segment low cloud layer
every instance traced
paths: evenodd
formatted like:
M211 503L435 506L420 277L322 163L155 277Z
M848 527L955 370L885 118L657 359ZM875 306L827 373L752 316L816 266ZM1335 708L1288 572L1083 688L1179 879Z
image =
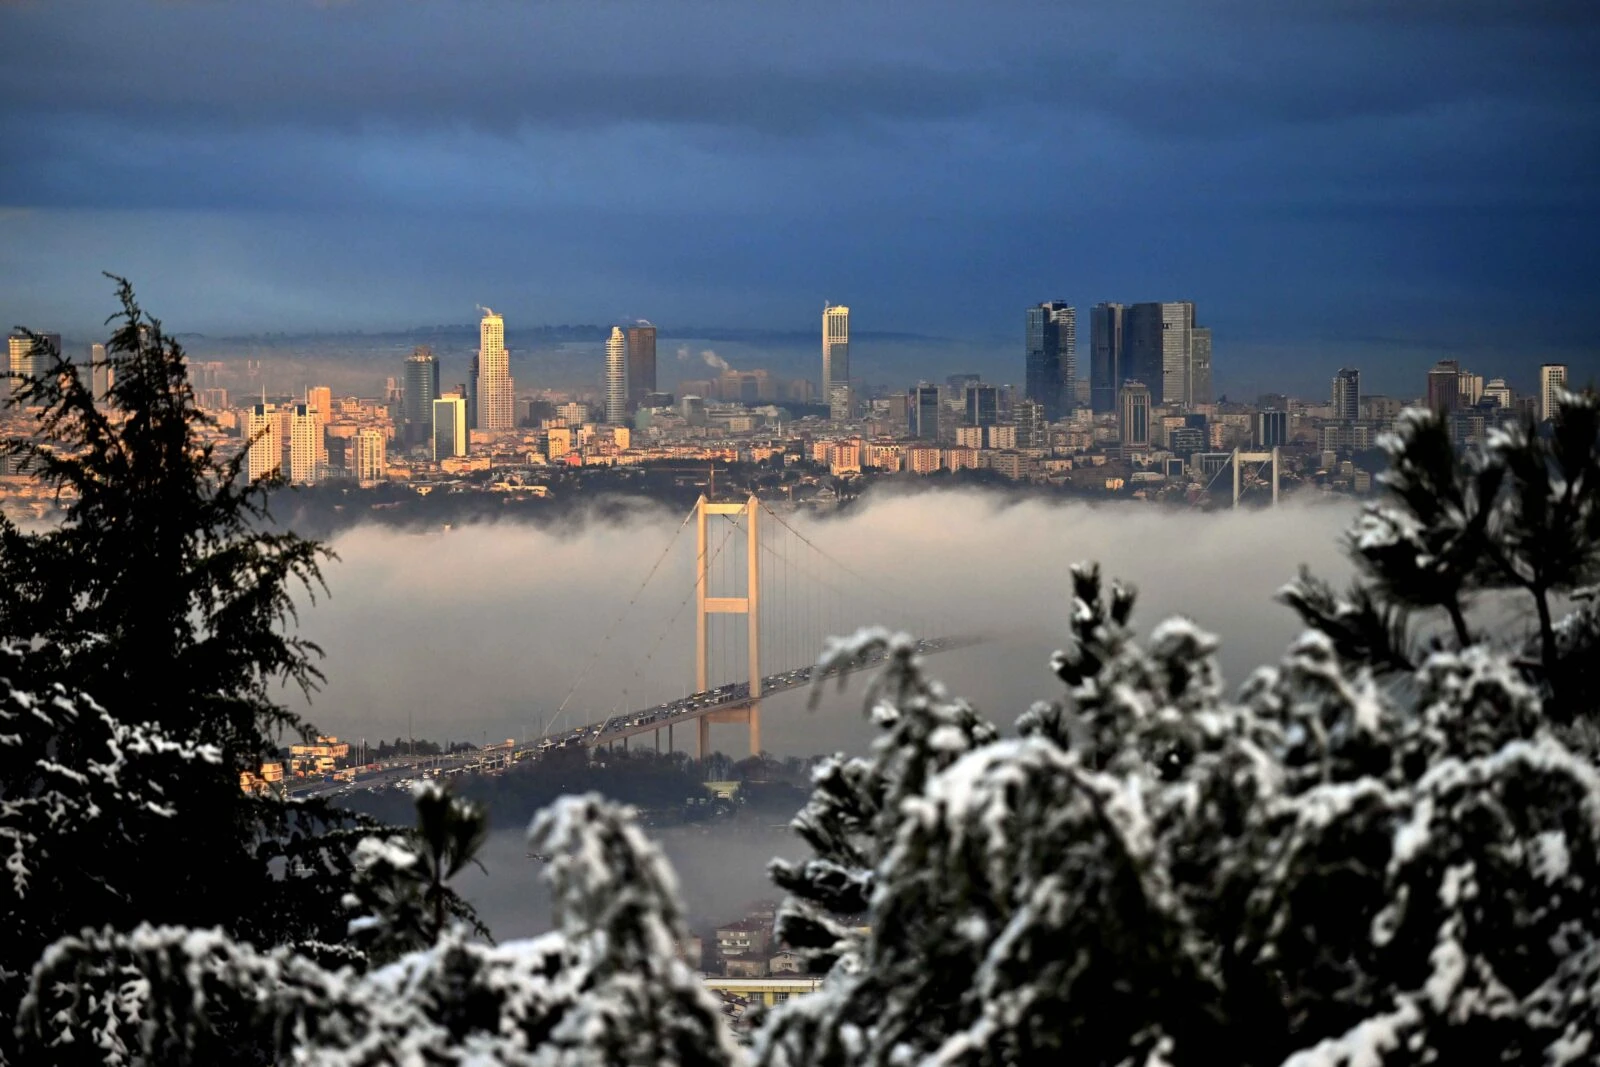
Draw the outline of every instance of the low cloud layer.
M420 738L477 740L536 735L566 701L564 722L577 723L678 696L692 688L692 524L661 558L684 517L644 507L625 523L588 522L557 530L518 524L483 525L421 535L361 526L333 542L340 559L326 570L332 596L304 614L303 632L327 649L327 684L309 711L318 725L347 738L392 738L414 729ZM931 671L1005 726L1032 701L1060 692L1047 663L1063 637L1071 562L1090 558L1140 589L1137 619L1144 630L1171 614L1186 614L1223 637L1222 658L1230 685L1238 685L1252 667L1276 660L1300 627L1272 595L1304 562L1334 580L1349 573L1336 541L1352 515L1348 504L1300 504L1277 509L1203 514L1146 507L1014 502L971 492L929 492L876 500L848 518L791 522L846 570L816 571L842 592L819 591L798 561L765 560L767 601L802 605L806 587L823 602L811 611L767 616L766 671L780 668L781 647L817 649L798 620L823 615L837 627L878 622L992 635L988 644L931 658ZM841 694L831 689L815 711L796 693L766 701L763 746L780 756L859 747L871 735L860 714L860 680ZM744 657L732 635L712 667L713 679L734 680ZM715 747L738 754L745 744L742 727L718 726ZM659 558L658 576L640 591L640 584ZM726 620L731 636L743 620Z

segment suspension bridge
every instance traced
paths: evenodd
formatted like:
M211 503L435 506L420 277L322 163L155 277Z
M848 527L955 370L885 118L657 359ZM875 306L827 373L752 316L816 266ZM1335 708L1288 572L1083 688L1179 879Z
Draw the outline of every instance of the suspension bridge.
M916 602L938 592L932 580L915 589L893 588L844 561L753 494L741 502L713 502L703 495L688 513L575 678L559 705L533 725L535 735L509 747L506 758L570 746L627 745L630 738L653 734L656 750L677 748L675 730L686 729L697 757L710 755L713 724L744 726L751 756L762 752L762 698L812 684L818 655L827 636L848 633L869 622L919 635L918 652L930 654L979 643L977 635L956 635L936 605ZM654 583L672 584L667 564L694 525L692 580L659 628L644 649L619 647L618 628L632 618ZM693 628L692 691L652 705L639 697L659 677L664 644L687 625ZM615 676L621 691L604 717L576 695L598 670L614 672L619 660L632 663L631 677ZM871 659L851 669L873 666Z

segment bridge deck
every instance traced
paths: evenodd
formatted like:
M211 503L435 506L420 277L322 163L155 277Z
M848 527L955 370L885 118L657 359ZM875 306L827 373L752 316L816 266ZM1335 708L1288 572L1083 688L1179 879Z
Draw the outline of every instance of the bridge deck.
M518 751L542 751L579 744L589 748L691 722L715 713L746 708L752 704L747 683L736 683L703 693L694 694L669 703L618 715L597 724L591 724L548 736L517 746ZM815 667L807 667L762 678L761 697L810 685ZM917 654L926 655L980 644L985 638L973 636L925 639L917 644ZM881 665L884 657L878 654L845 670L829 672L829 677L847 674Z

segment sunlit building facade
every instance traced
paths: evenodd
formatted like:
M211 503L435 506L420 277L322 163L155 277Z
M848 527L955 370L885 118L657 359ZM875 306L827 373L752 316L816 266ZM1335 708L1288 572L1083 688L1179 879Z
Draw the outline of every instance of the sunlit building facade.
M480 322L480 341L477 372L478 429L488 432L500 432L515 429L514 384L509 372L509 357L504 342L504 324L503 317L484 307L484 314Z
M628 386L627 341L626 335L621 327L612 327L606 346L605 369L605 419L608 424L619 425L626 422L628 410Z
M849 334L849 307L825 305L822 322L822 378L823 396L829 406L830 418L836 421L848 420L853 414L850 378Z

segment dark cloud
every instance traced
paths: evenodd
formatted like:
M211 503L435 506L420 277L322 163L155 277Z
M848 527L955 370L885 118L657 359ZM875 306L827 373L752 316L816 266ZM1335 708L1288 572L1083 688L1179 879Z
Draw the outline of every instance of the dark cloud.
M0 254L9 319L95 321L98 269L109 265L173 293L169 319L239 316L243 329L292 314L301 326L381 326L393 313L435 322L493 291L518 319L581 321L624 303L664 320L808 327L819 298L848 299L882 328L1013 337L1022 304L1054 295L1076 300L1194 297L1218 331L1218 380L1265 378L1271 364L1241 365L1247 345L1322 354L1298 381L1318 382L1366 335L1534 363L1533 349L1583 344L1583 328L1561 312L1594 288L1600 35L1591 7L1556 3L1139 0L1114 6L937 0L916 4L534 3L80 2L0 7L7 58L0 71L0 207L0 235L43 245L52 255ZM68 248L104 257L65 262Z

